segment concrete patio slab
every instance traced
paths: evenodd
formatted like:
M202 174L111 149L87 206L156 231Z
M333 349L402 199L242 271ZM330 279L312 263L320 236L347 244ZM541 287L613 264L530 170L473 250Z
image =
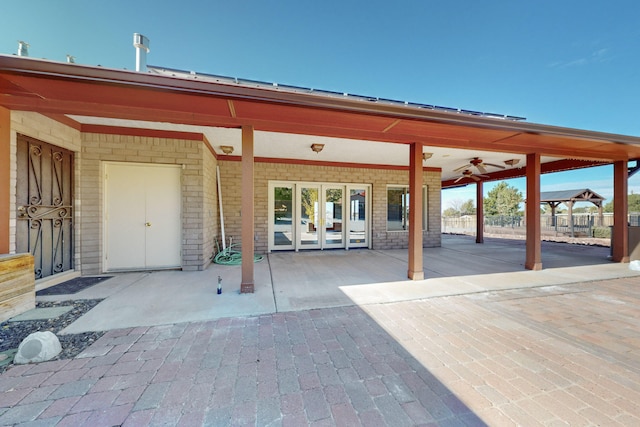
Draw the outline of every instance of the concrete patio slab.
M58 307L36 308L23 313L8 320L10 322L28 321L37 320L49 319L58 317L70 311L74 307L70 306L61 306L63 307Z
M532 288L625 277L640 277L640 272L628 269L628 264L611 263L607 258L610 249L603 247L576 246L558 243L543 243L543 271L524 271L524 241L488 239L480 246L470 236L443 236L443 246L439 248L426 248L424 252L425 281L411 281L407 279L407 250L341 250L271 253L255 267L255 294L239 294L241 275L240 266L211 265L207 270L198 272L167 271L118 274L112 279L70 296L37 297L41 300L105 298L102 302L64 330L66 334L141 326L150 326L193 321L203 321L235 316L251 316L277 312L418 300L450 295L459 295L519 288ZM223 295L216 295L217 277L222 277Z
M520 240L498 239L486 239L484 244L475 244L473 237L467 236L448 235L443 237L442 248L424 248L424 263L425 281L412 281L407 278L407 250L326 251L321 253L278 253L269 255L272 271L274 291L278 311L288 311L337 306L371 304L415 300L448 295L455 295L527 287L536 287L612 278L637 276L638 272L629 270L628 264L613 263L608 260L609 248L594 246L581 246L550 242L543 242L543 271L524 270L525 242Z
M89 299L106 298L101 303L62 331L63 334L108 330L128 327L147 326L214 319L224 317L257 315L276 312L275 307L268 263L264 261L256 264L255 274L256 280L255 292L251 294L239 294L239 287L241 272L240 266L229 266L213 265L205 271L182 272L178 271L120 274L110 280L74 295L74 299ZM218 275L222 278L223 294L217 294Z

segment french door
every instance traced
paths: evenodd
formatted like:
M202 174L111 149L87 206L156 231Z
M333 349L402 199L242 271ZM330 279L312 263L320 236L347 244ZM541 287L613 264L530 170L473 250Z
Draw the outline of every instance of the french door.
M294 250L369 247L369 235L368 194L370 194L369 185L290 182L270 182L269 187L269 250Z

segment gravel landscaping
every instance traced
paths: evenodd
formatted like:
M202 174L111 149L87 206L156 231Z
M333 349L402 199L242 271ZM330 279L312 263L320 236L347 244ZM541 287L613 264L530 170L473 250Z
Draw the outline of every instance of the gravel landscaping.
M0 352L17 349L22 340L32 333L40 331L51 331L57 335L62 347L62 351L54 360L73 358L102 336L105 332L90 332L77 334L59 335L60 331L97 305L102 299L78 300L46 302L38 302L35 308L42 308L66 306L74 306L71 310L66 313L55 318L14 322L6 321L0 324ZM0 374L12 364L4 364L0 360Z

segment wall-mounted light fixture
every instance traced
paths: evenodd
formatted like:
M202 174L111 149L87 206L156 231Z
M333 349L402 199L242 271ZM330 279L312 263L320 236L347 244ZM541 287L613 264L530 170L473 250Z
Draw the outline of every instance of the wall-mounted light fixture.
M317 153L320 153L323 149L324 148L324 144L315 143L311 145L312 152L313 151Z
M429 159L433 156L433 153L424 152L423 155L423 160L425 161Z
M234 147L232 146L220 146L220 148L224 154L228 155L233 153L234 149Z

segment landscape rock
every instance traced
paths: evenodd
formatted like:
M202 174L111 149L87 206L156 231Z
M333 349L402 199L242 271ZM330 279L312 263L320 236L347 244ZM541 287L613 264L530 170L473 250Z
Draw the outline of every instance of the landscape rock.
M36 363L50 360L58 355L62 350L60 342L57 336L48 330L43 332L36 332L29 335L21 342L18 348L18 351L14 359L14 364L19 364Z

